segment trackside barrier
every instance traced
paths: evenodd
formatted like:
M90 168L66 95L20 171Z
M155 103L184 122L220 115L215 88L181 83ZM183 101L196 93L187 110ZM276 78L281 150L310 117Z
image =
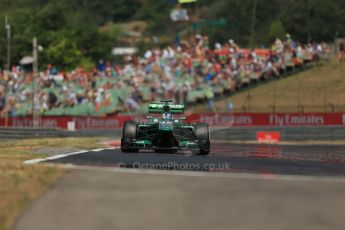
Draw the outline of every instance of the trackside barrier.
M207 123L211 126L230 127L256 127L260 126L265 127L305 127L303 126L312 127L335 126L345 126L345 113L231 113L222 113L218 114L208 113L202 114L195 114L187 116L187 121L199 122L203 122Z
M269 132L262 131L258 131L256 134L256 140L260 143L269 143L267 144L274 143L279 143L281 136L280 137L280 132L273 131Z
M88 137L103 136L107 136L111 137L115 139L119 139L122 133L122 129L106 130L102 129L98 130L99 129L87 130L81 130L73 132L68 131L59 129L44 129L38 128L40 129L34 128L0 128L0 139L24 139L31 138L54 137Z
M46 137L65 137L65 131L59 129L47 128L35 128L37 129L29 128L2 128L4 127L0 128L0 138L3 139L16 139L25 138Z
M345 127L345 113L221 113L217 114L209 113L204 113L202 114L196 114L186 115L186 121L190 123L193 122L201 122L209 124L209 126L213 126L222 128L243 127L315 127L334 126ZM40 124L40 128L56 128L74 130L111 129L122 128L123 124L126 120L145 120L145 116L132 116L116 115L118 116L94 117L72 116L65 116L61 117L57 116L42 116ZM32 117L14 117L7 120L8 127L32 127ZM4 118L0 118L0 127L5 127L5 122Z
M225 141L256 141L256 136L257 132L279 132L281 137L281 141L330 141L345 140L345 128L337 126L326 126L322 127L269 127L265 128L261 127L241 127L223 128L221 129L210 127L211 139ZM10 128L0 128L0 139L12 139L29 138L52 137L84 137L107 136L118 140L121 137L122 129L118 128L114 129L99 129L79 130L74 132L58 129L52 129Z
M281 141L320 140L345 140L345 113L306 113L302 114L292 113L266 114L238 113L234 114L228 113L214 114L210 113L186 115L187 122L204 122L209 124L212 138L222 140L248 140L255 141L257 132L279 132L281 136ZM120 116L97 117L85 117L75 116L57 117L49 116L41 118L41 129L31 129L32 125L32 117L21 117L9 118L7 123L10 128L0 128L0 137L5 138L45 136L91 136L95 135L99 136L106 135L112 136L114 135L119 136L124 122L131 119L138 120L143 120L146 116ZM0 127L4 127L5 122L3 118L0 118Z
M67 130L69 127L69 130L77 130L100 129L114 129L121 128L124 122L127 120L135 119L134 117L128 116L120 116L98 117L93 117L71 116L61 116L63 117L55 116L41 116L40 127L43 128L49 128L62 129ZM29 128L33 126L32 117L14 117L8 119L8 127L14 127L21 128L25 127ZM5 122L4 118L0 118L0 127L5 127Z
M303 127L344 126L345 128L345 113L271 113L221 113L217 114L209 113L204 113L202 114L192 114L186 116L186 121L190 123L195 122L201 122L209 124L209 126L217 126L225 128L236 127L256 127L260 126L265 127ZM40 124L40 128L55 128L75 130L94 129L110 129L121 128L126 120L145 120L145 116L130 116L116 115L118 116L94 117L72 116L42 116ZM7 120L8 127L32 127L32 117L14 117ZM5 127L5 119L0 117L0 127Z
M226 129L211 129L211 138L215 140L228 141L257 141L256 136L257 132L280 132L280 139L282 142L289 141L299 142L300 141L325 141L329 142L334 141L341 141L345 140L345 127L334 126L312 127L308 127L303 127L234 127Z

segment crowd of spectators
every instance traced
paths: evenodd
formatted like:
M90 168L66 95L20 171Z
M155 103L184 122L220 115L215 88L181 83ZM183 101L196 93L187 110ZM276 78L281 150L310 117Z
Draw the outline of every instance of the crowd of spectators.
M207 36L195 35L172 46L147 50L142 57L135 55L124 56L123 64L113 64L108 61L101 60L91 71L86 71L80 67L68 72L58 69L52 65L48 65L46 69L39 73L39 99L38 108L42 114L51 115L101 115L122 112L139 112L145 103L163 98L174 98L175 102L187 104L196 101L207 100L212 108L212 100L216 95L237 90L261 79L278 77L288 71L318 59L319 54L330 51L326 43L302 44L293 40L289 34L284 41L277 39L269 49L241 49L232 38L224 43L217 43L211 45ZM0 71L0 115L19 116L32 114L33 82L33 73L26 73L18 66L12 66L12 72Z

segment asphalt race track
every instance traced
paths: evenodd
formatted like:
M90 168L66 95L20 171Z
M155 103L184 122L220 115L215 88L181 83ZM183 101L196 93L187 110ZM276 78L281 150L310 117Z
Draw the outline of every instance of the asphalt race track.
M306 145L302 146L284 145L240 144L220 143L214 143L211 147L211 153L207 156L195 156L188 152L181 152L173 154L163 153L158 153L142 150L138 153L123 153L117 148L92 151L51 160L43 161L46 163L52 163L69 164L83 166L112 167L143 169L168 170L199 171L222 172L232 172L264 174L274 174L312 176L345 176L345 146L323 145Z
M159 229L196 229L201 230L218 229L222 230L235 229L239 230L258 229L274 230L279 229L311 229L315 230L332 229L344 229L345 194L345 181L344 146L317 146L313 145L297 146L271 145L251 145L220 143L213 142L210 156L194 156L187 152L181 152L177 154L168 154L143 151L136 153L122 153L118 147L56 155L43 159L35 159L27 163L61 163L73 169L57 183L50 191L31 206L18 220L14 227L15 230L42 230L81 229L85 230L102 229L140 229L144 230ZM147 170L118 169L125 168L157 169Z

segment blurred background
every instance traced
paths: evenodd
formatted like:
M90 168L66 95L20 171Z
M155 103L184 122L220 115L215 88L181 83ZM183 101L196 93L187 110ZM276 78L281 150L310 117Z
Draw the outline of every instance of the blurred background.
M330 112L344 111L345 105L343 94L345 87L341 75L344 68L340 63L345 44L341 38L345 36L345 9L342 1L320 0L296 1L270 0L218 1L194 0L93 0L62 0L57 2L48 0L1 0L0 5L0 18L4 23L0 28L0 113L2 117L33 116L34 120L42 116L102 116L118 114L146 114L147 103L162 98L173 98L176 103L185 103L190 113L207 112Z
M191 229L245 229L260 226L265 229L275 229L280 226L300 225L299 229L343 229L344 221L344 187L345 93L345 0L57 0L0 0L0 229L24 229L101 229L105 226L130 229L137 227L155 229L162 226L173 229L178 225ZM210 127L212 142L210 155L206 157L192 156L188 153L163 155L144 151L137 155L121 153L119 148L124 122L128 120L142 121L146 119L148 103L171 98L177 104L184 104L186 123L207 123ZM172 175L128 174L115 171L123 166L136 170L136 160L141 164L155 165L154 169L164 169L160 165L176 163L183 172ZM185 176L183 165L201 165L218 165L206 175ZM50 187L53 192L42 197L22 216L22 211ZM42 161L60 164L56 167L36 163ZM80 166L84 170L66 170L60 163L71 168ZM232 174L215 176L210 174L218 172ZM52 186L67 171L68 175ZM98 166L88 171L84 167ZM232 169L224 169L229 162Z

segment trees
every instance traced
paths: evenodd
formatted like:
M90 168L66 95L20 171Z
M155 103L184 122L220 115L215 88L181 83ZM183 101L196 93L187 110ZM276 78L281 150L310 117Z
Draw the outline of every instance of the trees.
M282 20L275 20L271 22L269 29L269 34L268 32L269 37L273 42L275 38L284 39L286 34L286 31L281 21Z
M280 17L287 31L298 36L299 39L304 42L316 40L317 41L332 41L334 38L337 30L340 36L345 36L345 28L342 26L345 22L345 10L343 1L339 0L306 0L302 1L294 0L290 0L283 3Z
M292 34L295 38L303 42L314 41L312 40L329 42L333 41L336 31L339 36L345 36L345 9L343 0L259 0L257 6L257 11L255 33L255 41L256 45L268 45L272 40L273 35L277 36L281 34L285 31ZM242 45L248 45L249 41L250 31L251 11L253 6L253 0L247 0L215 1L211 6L208 0L199 0L202 11L202 17L205 19L211 19L223 17L227 20L227 27L225 32L213 28L202 31L219 40L225 40L230 37L234 38Z
M44 46L44 52L40 54L40 63L42 67L51 62L61 69L66 68L73 68L83 62L86 62L81 57L90 57L95 63L98 58L107 56L117 39L104 33L99 32L97 21L95 19L94 14L97 14L97 10L90 12L89 6L80 7L82 3L88 1L73 1L71 5L67 0L57 1L50 0L46 1L42 0L40 6L38 1L31 0L15 0L8 4L6 12L0 7L0 18L4 18L6 14L9 17L12 28L12 63L18 63L20 59L24 56L32 54L32 38L37 37L40 45ZM0 26L0 66L4 66L5 60L6 46L6 38L4 28ZM113 16L111 14L108 18L104 17L102 20L106 21ZM75 11L73 4L81 8ZM102 1L96 1L95 2L102 3Z
M63 70L67 70L72 68L79 64L82 58L82 54L77 48L76 43L72 40L65 37L60 37L55 40L48 48L46 52L46 55L47 61L63 69Z
M108 23L119 23L134 20L144 20L149 26L145 34L147 37L158 36L170 36L173 41L177 30L191 30L191 23L175 23L170 20L169 14L174 5L162 0L63 0L56 1L50 0L0 0L0 66L4 67L6 50L6 32L1 22L7 14L12 27L12 63L18 63L21 57L32 54L32 40L34 36L38 37L40 44L46 49L40 58L40 63L46 64L51 61L47 52L57 46L63 46L66 41L71 42L71 48L79 51L80 55L95 62L99 58L108 56L112 47L115 46L121 31L109 32L102 31L98 29ZM336 35L345 37L345 9L343 0L259 0L257 4L255 30L255 45L269 45L275 37L282 37L286 32L302 42L306 42L315 40L331 42ZM221 19L225 20L226 24L219 27L205 23L201 28L201 33L209 35L211 42L218 41L225 41L232 37L237 43L243 46L248 46L250 42L253 0L219 0L215 1L199 0L195 3L181 5L189 10L191 14L196 14L199 20L213 21ZM66 63L59 63L59 65L72 67L71 63L78 65L78 61L73 61L76 53L71 52L72 58Z

